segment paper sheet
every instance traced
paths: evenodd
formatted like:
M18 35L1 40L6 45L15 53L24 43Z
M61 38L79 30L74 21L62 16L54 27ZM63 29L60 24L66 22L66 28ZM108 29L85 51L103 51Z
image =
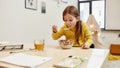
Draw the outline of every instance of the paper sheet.
M22 66L28 66L32 68L36 67L36 66L45 62L46 62L52 58L50 57L44 57L32 55L22 53L18 53L7 57L1 58L0 61L4 61L10 63Z

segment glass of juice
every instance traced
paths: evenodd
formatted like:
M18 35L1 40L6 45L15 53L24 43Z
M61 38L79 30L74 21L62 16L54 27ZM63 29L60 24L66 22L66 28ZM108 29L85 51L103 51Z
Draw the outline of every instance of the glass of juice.
M34 44L35 50L43 51L44 49L44 39L39 39L41 40L34 40Z

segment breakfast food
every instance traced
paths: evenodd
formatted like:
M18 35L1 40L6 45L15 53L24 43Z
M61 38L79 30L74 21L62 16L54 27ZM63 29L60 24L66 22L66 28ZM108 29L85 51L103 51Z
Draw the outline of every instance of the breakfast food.
M72 47L73 46L73 42L70 40L60 40L59 43L61 47L62 48L64 49L68 49Z

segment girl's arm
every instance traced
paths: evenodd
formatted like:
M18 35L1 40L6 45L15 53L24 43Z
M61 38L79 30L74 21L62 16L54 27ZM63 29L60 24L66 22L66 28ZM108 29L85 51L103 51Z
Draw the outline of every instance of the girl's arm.
M61 27L59 31L55 32L52 33L52 38L55 40L59 39L60 37L64 35L64 27Z

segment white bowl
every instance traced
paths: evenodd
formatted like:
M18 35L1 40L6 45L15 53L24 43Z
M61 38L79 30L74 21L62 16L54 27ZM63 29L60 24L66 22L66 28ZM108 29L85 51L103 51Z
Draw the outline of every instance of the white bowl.
M69 49L72 48L73 44L73 42L68 40L59 40L59 44L61 48L65 49Z

